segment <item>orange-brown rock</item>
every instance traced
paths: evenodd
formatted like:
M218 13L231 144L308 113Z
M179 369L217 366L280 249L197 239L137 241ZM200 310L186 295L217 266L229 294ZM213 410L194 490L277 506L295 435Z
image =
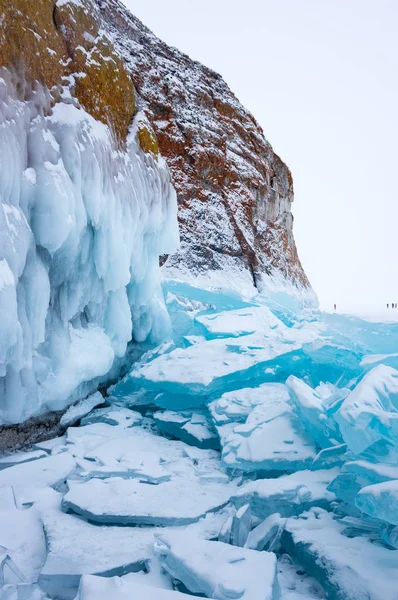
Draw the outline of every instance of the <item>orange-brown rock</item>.
M137 131L142 149L155 155L160 151L167 160L178 196L181 239L181 250L167 261L167 267L175 267L195 275L203 272L232 269L232 273L246 272L260 288L263 274L281 274L297 285L307 287L309 283L299 261L292 231L293 221L291 210L293 187L290 171L272 149L254 118L240 103L219 75L159 40L117 0L12 0L0 0L0 66L15 70L21 83L39 81L47 86L54 102L59 98L61 86L66 86L83 107L96 118L111 125L122 143L137 107L144 110L148 123L141 121ZM29 94L30 86L22 86L21 94Z
M67 84L84 108L96 118L112 126L120 140L124 140L133 115L135 111L135 101L133 84L123 62L102 28L102 16L93 0L82 0L82 2L56 2L56 0L0 0L0 66L16 71L20 83L32 83L36 80L48 87L54 98L58 98L59 86ZM29 93L29 85L21 92Z

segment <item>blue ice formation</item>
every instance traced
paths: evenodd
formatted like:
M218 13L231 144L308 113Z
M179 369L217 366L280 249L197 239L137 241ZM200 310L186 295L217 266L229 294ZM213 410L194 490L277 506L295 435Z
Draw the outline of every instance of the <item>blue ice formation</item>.
M73 104L71 97L56 104L49 116L43 111L46 101L45 92L37 89L31 101L20 102L11 83L3 77L0 82L0 423L17 423L47 410L58 410L96 390L99 383L118 375L123 365L130 360L126 352L129 342L159 341L171 334L159 276L158 257L175 249L178 241L175 194L164 161L142 152L136 138L136 119L132 124L125 151L118 150L110 129Z
M397 600L398 554L398 491L397 386L398 374L391 361L394 340L398 347L398 333L395 326L369 324L358 319L303 310L283 299L261 295L247 299L223 290L204 290L177 280L162 284L174 334L168 342L146 347L125 377L109 388L109 397L89 397L68 410L65 419L68 429L63 437L36 445L32 450L0 458L1 545L7 554L0 572L6 586L14 586L20 595L24 584L64 600L136 594L150 599L195 594L215 599L276 600L293 597L298 600ZM15 510L32 520L27 531L14 532ZM37 547L38 562L33 566L29 548ZM30 584L14 580L19 571Z
M147 598L181 596L174 588L219 599L280 600L280 584L287 580L286 552L296 575L299 565L322 585L328 600L397 600L398 545L398 326L301 308L289 293L269 292L248 298L226 289L202 289L192 281L160 280L158 255L171 251L177 242L175 195L163 160L144 155L136 143L134 121L124 152L115 147L109 130L71 103L60 102L47 117L39 110L40 92L34 104L20 104L8 82L0 82L0 134L0 423L15 423L48 410L64 409L79 399L64 415L65 436L35 446L31 451L0 458L0 581L8 594L45 593L65 599L97 597L98 588L106 594L144 594L149 580L163 592L148 592ZM95 390L105 381L115 381L104 398Z
M393 480L364 487L358 493L355 500L357 507L365 513L371 516L379 519L393 525L398 525L398 479Z
M219 439L212 423L208 411L197 409L176 412L168 410L162 411L158 411L154 413L154 420L159 430L163 433L181 440L191 445L206 449L219 449Z
M182 439L176 430L197 412L211 421L220 444L222 464L231 477L240 476L243 482L230 499L238 512L224 519L217 538L224 543L246 543L252 548L287 552L323 585L327 598L394 598L383 582L379 593L366 572L366 562L373 554L377 570L389 577L395 576L398 563L394 551L398 546L398 372L394 367L394 350L398 348L398 327L394 324L374 324L355 317L323 314L314 309L298 311L264 296L241 300L226 292L195 289L193 285L176 281L164 283L174 331L173 344L134 367L111 391L118 402L130 406L146 404L160 408L159 418L154 415L159 431L165 433L164 415L170 435ZM358 569L359 592L344 574L344 552L348 568ZM335 546L327 548L323 543L323 526Z
M261 551L264 550L272 552L276 551L279 547L281 538L287 519L281 517L280 513L273 513L253 529L249 532L245 546L245 547Z
M357 455L379 440L384 440L389 443L398 444L398 371L385 365L378 365L366 374L356 387L344 401L336 416L336 420L348 446Z

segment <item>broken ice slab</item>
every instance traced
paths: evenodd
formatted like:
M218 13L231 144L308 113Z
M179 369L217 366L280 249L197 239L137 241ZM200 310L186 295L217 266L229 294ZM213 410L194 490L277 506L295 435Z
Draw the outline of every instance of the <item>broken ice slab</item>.
M47 456L48 453L46 451L37 449L29 452L18 452L8 455L0 457L0 471L6 468L19 464L32 461Z
M286 518L282 518L279 513L273 513L263 521L249 533L245 545L246 548L260 551L265 550L272 552L278 550L280 539L286 523Z
M255 409L244 424L236 426L224 436L224 432L219 430L222 443L222 459L225 466L231 469L237 469L249 472L253 471L257 472L290 471L308 468L312 463L317 453L316 447L303 431L297 418L291 414L285 414L267 422L255 423L260 411Z
M246 541L251 529L251 512L250 505L246 504L239 508L236 513L232 519L230 539L230 543L235 546L243 547L245 545Z
M280 599L276 568L276 554L265 552L259 552L222 543L198 539L179 532L167 532L156 536L154 549L164 569L183 584L188 590L195 594L203 594L208 597L223 600L238 598L242 600L276 600Z
M127 480L117 477L103 480L91 479L84 483L69 482L69 490L64 497L62 505L64 511L72 511L83 516L91 521L99 523L161 525L181 525L191 523L196 521L207 513L215 510L226 504L236 489L236 485L214 482L207 483L194 474L187 470L179 475L174 475L170 481L166 481L155 486L143 483L136 479Z
M219 312L209 312L195 316L195 321L203 326L209 339L217 337L236 337L244 335L252 334L257 331L283 329L287 327L265 306L250 306L244 308Z
M370 370L380 364L391 367L398 370L398 353L390 353L388 354L375 354L365 355L362 360L360 366L366 370Z
M154 453L137 451L133 450L122 455L119 462L121 466L127 468L131 477L136 477L140 481L154 484L158 484L167 481L171 480L171 473L166 470L160 463L160 457Z
M154 484L158 484L167 481L171 478L171 474L160 464L160 460L158 456L152 453L146 452L138 452L134 451L129 453L124 454L116 464L104 465L99 465L90 461L85 461L81 471L79 471L79 479L88 480L92 478L107 479L114 477L121 477L125 479L137 478L139 481Z
M337 422L344 439L348 446L355 454L359 454L376 442L383 439L394 445L398 445L398 371L388 366L379 365L367 373L345 400L335 416Z
M393 548L398 549L398 526L394 526L388 525L390 526L384 526L381 530L381 536L384 541L390 546Z
M48 596L43 592L37 584L31 584L23 583L18 585L5 585L0 588L0 600L50 600Z
M201 307L208 306L212 307L217 311L240 309L254 306L253 304L243 299L241 295L236 291L232 289L223 290L217 289L207 289L204 287L198 287L179 280L169 279L165 279L162 284L165 294L171 293L181 300L199 303Z
M66 411L62 416L60 422L61 427L68 427L75 424L83 417L89 413L96 407L104 403L104 398L100 392L97 392L79 401L73 405L69 407Z
M223 463L229 468L247 471L293 471L307 468L311 465L317 453L317 448L304 431L290 404L289 395L284 384L268 383L255 388L246 388L233 392L226 392L220 399L210 403L209 408L221 441Z
M138 583L131 576L105 578L91 575L85 575L81 579L76 600L130 600L134 599L139 600L187 600L196 598L192 595L172 590L166 590Z
M46 544L42 525L39 514L35 508L20 510L13 508L4 511L1 506L0 513L0 549L4 555L4 558L9 557L9 561L5 560L2 568L0 565L0 586L7 584L16 585L20 583L36 583L46 557Z
M320 380L326 381L337 380L337 378L333 377L333 373L340 373L341 383L345 384L355 375L359 375L361 370L360 367L360 362L363 356L362 352L353 347L352 342L346 345L342 345L333 342L333 340L320 338L315 341L303 345L303 352L311 358L312 368L314 370L319 366L324 366L326 369L321 370L322 375Z
M80 454L90 461L96 462L100 465L112 467L119 467L121 458L128 453L148 453L157 455L161 462L181 459L184 455L184 450L189 448L183 442L177 441L172 441L154 433L141 427L125 428L121 429L107 425L98 424L85 427L87 428L102 426L120 433L114 437L104 438L100 438L97 434L93 432L93 438L89 444L86 444L86 436L79 440Z
M339 474L329 483L328 490L334 493L338 499L350 504L354 504L355 498L360 490L364 487L370 485L398 479L398 466L382 463L374 463L363 460L345 462Z
M110 464L110 460L117 460L124 453L133 449L153 451L154 448L159 448L160 452L170 449L171 445L179 450L179 456L182 455L180 447L183 443L173 443L150 431L151 422L139 421L147 427L126 426L125 424L113 425L101 422L78 427L70 427L67 431L66 443L69 450L74 456L81 458L86 457L90 460L97 460L102 464Z
M129 437L135 428L128 428L115 426L100 422L83 426L75 427L69 427L66 434L66 446L73 455L77 457L82 458L92 450L104 443L110 442L114 440L122 442L123 438Z
M256 387L244 388L224 393L219 399L215 400L209 404L209 409L216 425L218 426L229 423L245 423L247 418L256 406L261 405L264 417L264 421L270 420L286 412L291 412L291 408L288 390L283 383L265 383Z
M156 477L163 477L163 467L169 474L182 468L189 472L195 471L200 479L205 482L228 482L228 477L219 466L219 454L213 450L204 450L190 446L180 441L173 441L142 427L134 427L127 429L123 429L120 437L108 439L102 443L98 443L94 448L84 453L86 460L83 467L85 471L94 476L103 476L99 472L120 473L121 470L131 472L132 476L137 477L146 475L143 470L150 469L152 474L155 467L158 473ZM108 429L115 429L107 425ZM84 448L83 439L81 448ZM150 427L153 422L149 421ZM140 464L136 463L139 458ZM135 474L131 471L135 469Z
M96 423L105 423L109 425L130 427L141 424L143 417L139 412L128 409L129 408L110 406L108 407L100 408L92 411L81 419L81 425L88 425Z
M274 371L267 373L266 368L276 366L282 370L279 376L286 378L288 373L296 371L303 355L297 353L302 347L304 342L316 337L316 330L310 328L302 330L294 330L286 328L287 334L282 336L276 331L269 335L260 332L238 338L227 338L211 340L185 348L177 348L167 354L161 355L146 363L135 366L129 374L112 388L112 395L119 397L127 396L135 391L144 389L153 394L155 403L162 408L178 410L202 405L210 395L238 387L242 387L244 383L257 379L259 383L270 378ZM154 396L160 392L164 393L157 398Z
M64 514L59 511L54 510L46 512L43 516L43 521L48 547L48 553L46 561L40 575L39 582L41 586L50 596L68 600L75 599L81 575L87 574L102 575L108 577L144 570L147 559L152 556L153 536L155 530L151 528L136 528L107 526L103 527L92 525L74 516Z
M44 510L45 511L55 508L59 509L62 497L62 492L57 491L50 487L37 487L33 485L29 485L27 486L15 487L14 494L15 492L15 501L17 508L25 509L34 506L42 516Z
M33 446L34 449L40 450L44 450L48 454L52 453L56 454L58 448L64 447L66 440L66 436L65 435L54 438L40 442L35 443Z
M328 326L327 334L343 343L354 345L358 348L365 354L373 353L376 354L382 354L395 353L397 350L397 340L398 328L397 323L387 322L378 322L368 318L365 319L349 315L321 312L318 317Z
M229 516L224 522L220 530L217 538L219 542L221 542L229 544L231 541L231 532L233 520L233 516Z
M64 452L53 456L48 456L27 462L21 463L0 471L0 486L14 486L25 487L29 485L38 487L43 486L56 486L65 481L75 468L76 464L74 459L69 452Z
M347 452L347 444L340 444L338 445L329 447L321 450L315 458L311 466L311 470L327 469L332 468L338 466L342 466L348 457Z
M307 470L301 471L274 479L263 479L249 482L240 487L238 492L230 499L236 507L240 507L249 502L253 516L264 519L274 513L279 513L283 517L297 515L315 505L326 507L335 499L335 495L326 489L329 484L338 473L338 469L311 471Z
M315 390L303 381L292 375L286 380L286 387L288 388L292 402L299 417L305 429L312 439L322 448L327 448L342 441L340 432L334 419L329 419L325 409L326 401L317 390Z
M397 600L398 565L398 551L388 549L372 543L365 537L348 538L343 533L344 525L338 522L332 514L318 508L314 509L298 517L288 518L282 538L282 544L286 551L314 577L321 583L326 593L327 598L339 600Z
M369 516L379 519L393 525L398 525L398 479L368 486L361 489L355 499L355 503L358 508Z
M168 410L156 412L153 418L159 430L164 433L172 436L183 441L188 444L205 449L219 449L219 439L215 431L208 412L203 410L198 409L194 411L185 411L177 412Z

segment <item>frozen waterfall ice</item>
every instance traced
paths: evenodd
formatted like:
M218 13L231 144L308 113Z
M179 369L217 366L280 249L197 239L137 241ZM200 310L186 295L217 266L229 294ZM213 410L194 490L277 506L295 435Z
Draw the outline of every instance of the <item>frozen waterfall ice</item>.
M30 101L20 101L9 77L5 71L0 84L0 423L17 423L46 410L59 410L96 389L99 383L117 375L126 358L128 342L159 341L170 336L170 325L160 286L158 256L176 249L178 241L175 195L164 160L142 152L136 138L136 121L132 124L125 150L118 148L109 128L97 121L67 97L49 110L46 92L38 88L32 91Z

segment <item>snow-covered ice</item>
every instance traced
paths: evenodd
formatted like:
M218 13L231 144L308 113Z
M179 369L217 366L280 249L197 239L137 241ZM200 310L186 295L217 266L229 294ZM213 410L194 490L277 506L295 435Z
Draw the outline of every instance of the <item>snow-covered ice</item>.
M46 558L46 545L43 528L39 513L34 507L19 511L16 507L6 509L0 506L0 552L10 559L6 564L0 567L0 587L5 584L16 585L22 583L36 583Z
M363 487L359 492L355 500L356 506L365 513L371 516L387 522L394 525L398 525L398 479L389 481L369 486Z
M96 407L104 402L103 396L98 391L83 400L81 400L72 406L68 408L61 418L60 423L61 427L66 427L74 424L78 421L83 417L89 413Z
M195 539L178 532L169 534L158 534L155 544L155 551L163 567L174 577L181 581L187 589L194 593L204 594L208 597L223 600L227 600L231 598L240 598L244 600L279 600L279 588L276 571L276 557L274 553L259 552L222 543Z
M38 449L27 452L19 452L13 453L7 456L0 458L0 470L23 463L28 462L42 458L47 456L47 451Z
M273 479L262 479L246 483L240 487L238 493L231 498L235 506L240 507L249 503L253 514L262 519L267 517L274 513L278 512L285 517L299 514L313 506L326 506L335 499L335 495L326 488L337 474L337 469L321 471L300 471Z
M296 470L308 467L316 456L317 450L312 440L306 433L290 404L287 390L284 385L268 383L256 388L247 388L224 394L220 400L213 401L209 407L221 440L223 462L227 467L251 471Z
M279 547L279 542L286 523L286 518L282 518L279 513L273 513L265 519L250 532L245 543L245 547L260 551L262 550L273 551L277 550Z
M72 473L76 466L75 460L70 453L64 452L53 456L49 456L35 460L16 464L0 471L0 486L6 486L27 487L28 485L41 486L57 486L66 480L68 476Z
M251 529L251 511L250 504L247 504L240 507L235 514L232 519L230 535L230 543L233 545L242 547L245 546L247 539Z
M255 333L261 327L262 330L271 330L284 329L285 327L281 321L265 306L251 307L225 312L211 314L197 315L195 321L203 325L209 338L238 336Z
M314 390L303 381L291 375L286 382L286 386L288 389L296 410L303 425L310 437L322 448L327 448L333 443L340 442L340 434L337 424L328 418L326 413L325 406L330 398L324 399L317 390ZM331 392L330 396L335 395Z
M117 477L101 480L94 478L84 483L76 483L69 480L69 490L64 497L63 506L64 511L71 510L95 522L119 524L180 525L193 522L204 516L207 512L214 511L227 503L234 490L234 486L216 482L207 482L194 474L190 475L185 471L181 476L176 474L168 481L164 481L154 486L136 479L126 479ZM168 498L167 502L162 502L162 498Z
M365 450L374 443L383 439L394 444L398 444L398 371L385 365L379 365L366 374L356 387L344 401L336 415L336 419L345 441L350 449L357 454Z
M398 552L373 544L364 537L349 538L342 533L343 527L332 515L321 509L313 509L299 517L288 519L282 538L284 547L297 561L306 566L307 571L323 585L328 598L351 600L397 600L398 564Z
M76 600L130 600L134 599L141 600L187 600L194 598L192 595L172 590L165 590L154 587L142 585L127 575L123 577L103 578L87 575L81 578L81 580Z
M44 594L61 600L124 599L135 597L168 600L199 595L225 600L397 600L398 553L398 458L396 372L386 358L398 344L398 333L383 324L378 334L378 325L349 317L306 312L258 297L249 301L236 295L168 281L164 285L174 331L171 342L147 348L124 378L109 388L109 396L88 399L71 407L64 418L65 436L39 443L27 451L0 457L0 552L0 591L6 600L45 600ZM22 527L13 527L18 516Z
M208 448L219 449L219 439L213 425L208 411L200 411L200 409L176 412L168 410L162 411L157 411L153 416L159 430L164 433L182 440L187 443L204 449Z
M153 541L153 533L152 529L138 528L116 527L111 526L98 527L54 509L45 511L43 518L44 528L48 545L47 558L41 572L39 581L44 590L52 595L67 599L74 599L82 574L92 574L108 576L121 575L133 571L144 570L146 561L151 555L151 549Z

